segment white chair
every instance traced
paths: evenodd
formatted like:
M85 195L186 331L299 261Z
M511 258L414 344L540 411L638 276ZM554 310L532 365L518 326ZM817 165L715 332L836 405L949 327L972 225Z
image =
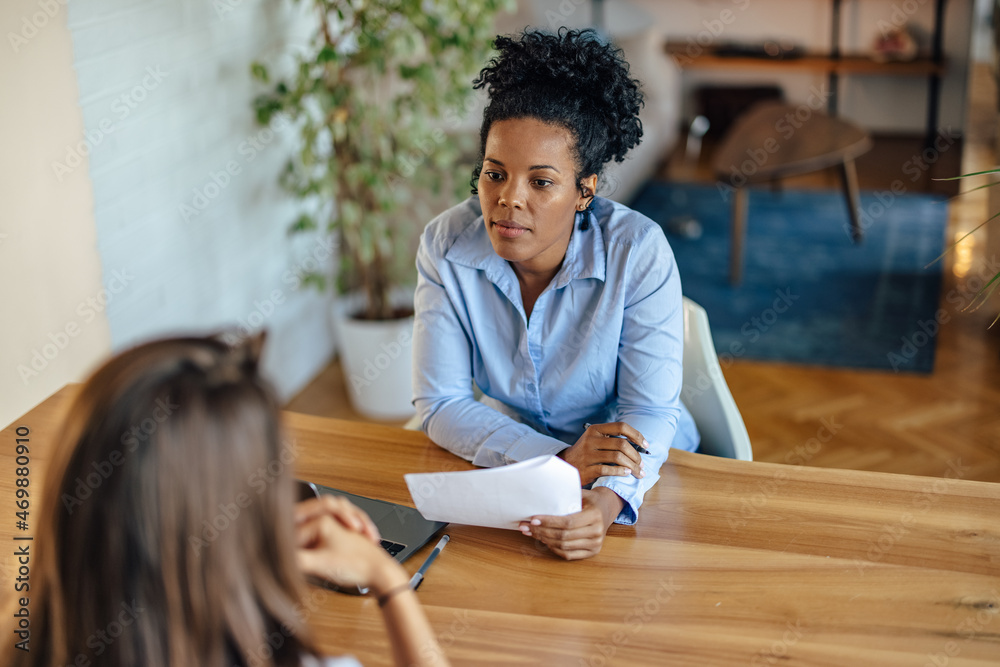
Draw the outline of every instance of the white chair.
M684 296L683 301L684 335L683 376L681 400L691 413L701 435L700 453L748 461L752 460L751 443L743 420L723 375L714 346L706 310L693 301Z

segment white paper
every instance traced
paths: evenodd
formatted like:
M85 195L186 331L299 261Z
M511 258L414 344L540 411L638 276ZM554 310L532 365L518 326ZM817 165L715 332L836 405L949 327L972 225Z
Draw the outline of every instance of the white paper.
M581 511L582 499L580 477L575 467L553 455L534 458L506 466L468 471L410 474L404 476L411 495L419 511L426 519L460 524L511 529L517 529L520 522L537 515L565 515Z

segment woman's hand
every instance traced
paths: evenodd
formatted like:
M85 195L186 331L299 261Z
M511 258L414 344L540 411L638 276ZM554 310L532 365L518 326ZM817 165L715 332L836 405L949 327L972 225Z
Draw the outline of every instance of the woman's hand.
M520 524L520 529L524 535L533 537L545 544L553 553L567 560L583 559L596 555L601 549L606 532L622 509L624 502L615 492L605 487L582 491L582 508L580 512L564 516L536 516Z
M321 578L343 587L358 586L363 588L370 587L377 593L381 593L407 580L405 572L381 547L377 529L367 514L344 498L325 494L322 498L308 500L295 505L297 557L300 568L306 574Z
M300 502L295 509L296 535L299 564L304 573L322 578L340 586L357 586L370 588L379 601L396 664L420 667L447 667L449 662L437 640L420 604L409 585L409 575L380 545L378 531L365 513L344 498L324 494L321 498Z
M638 478L644 477L642 458L631 443L649 448L642 434L626 423L622 422L590 425L574 445L557 454L579 470L582 485L586 485L603 476L626 476L630 474Z

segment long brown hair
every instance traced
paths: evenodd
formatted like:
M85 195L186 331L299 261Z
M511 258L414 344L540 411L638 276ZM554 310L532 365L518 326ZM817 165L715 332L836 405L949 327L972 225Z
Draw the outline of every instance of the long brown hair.
M77 664L127 665L153 667L298 665L304 655L316 653L298 605L305 583L294 562L292 448L282 443L278 407L268 386L256 373L261 338L233 347L212 338L175 338L145 344L115 356L95 373L81 389L64 424L45 487L38 544L37 579L33 576L31 652L14 650L8 664L42 667Z

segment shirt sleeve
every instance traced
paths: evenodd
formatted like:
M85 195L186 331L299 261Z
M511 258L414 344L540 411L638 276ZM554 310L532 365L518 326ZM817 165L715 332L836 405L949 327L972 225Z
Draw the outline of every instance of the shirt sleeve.
M423 429L435 443L478 466L494 467L561 451L568 446L558 439L542 434L477 401L473 393L472 361L473 345L462 319L469 317L457 289L453 300L436 263L446 261L432 251L433 241L428 230L421 239L417 255L418 280L415 295L415 320L413 344L413 401Z
M651 455L643 455L646 477L601 477L592 485L610 488L626 502L615 523L634 524L646 490L658 481L660 468L667 459L670 447L674 446L682 411L680 396L682 386L683 322L681 283L672 252L661 230L655 228L632 250L625 279L629 281L618 353L617 377L618 420L628 423L646 438Z

